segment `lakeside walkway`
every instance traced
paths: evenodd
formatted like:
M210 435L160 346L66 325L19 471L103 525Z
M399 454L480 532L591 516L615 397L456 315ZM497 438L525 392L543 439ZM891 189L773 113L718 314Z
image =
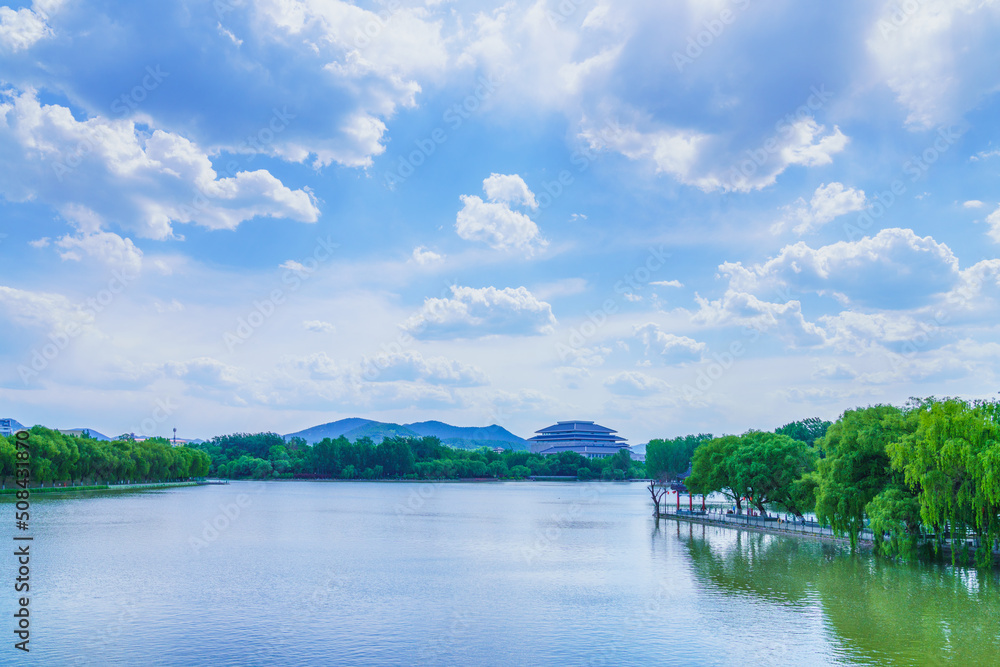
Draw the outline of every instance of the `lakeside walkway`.
M741 529L746 529L777 534L794 534L848 543L849 539L844 536L836 535L833 530L814 521L804 520L787 520L774 516L763 517L729 513L725 510L708 508L707 510L679 508L669 505L665 507L661 504L659 517L695 523ZM863 530L859 537L859 543L871 544L874 536L870 530Z

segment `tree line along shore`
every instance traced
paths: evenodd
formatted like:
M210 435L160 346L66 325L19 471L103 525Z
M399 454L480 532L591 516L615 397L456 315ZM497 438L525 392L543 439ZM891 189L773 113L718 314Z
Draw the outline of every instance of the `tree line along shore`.
M818 521L850 539L853 548L866 527L874 533L873 549L879 555L906 560L936 556L946 546L954 561L985 567L992 565L1000 534L1000 402L932 398L912 399L904 406L878 405L848 410L833 424L813 419L791 423L773 432L751 431L738 435L650 442L646 452L649 475L664 481L677 477L690 464L690 473L683 482L695 494L723 493L739 512L752 508L763 514L774 510L798 515L815 514Z

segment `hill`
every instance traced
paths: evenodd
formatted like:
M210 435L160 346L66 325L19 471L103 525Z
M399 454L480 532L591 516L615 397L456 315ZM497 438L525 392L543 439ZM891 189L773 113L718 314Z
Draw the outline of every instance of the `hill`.
M69 435L81 437L87 432L91 438L104 441L109 441L112 439L94 429L82 428L75 429L58 429L59 432L65 435Z
M360 418L345 418L337 421L315 426L293 433L287 434L283 436L286 441L294 437L299 437L304 439L307 443L312 444L319 442L325 438L335 439L351 431L370 423L376 423L371 420Z
M371 421L345 433L344 436L349 440L353 442L364 437L369 437L377 444L387 437L420 437L420 435L404 426L396 424Z
M501 441L522 444L527 442L498 425L493 425L486 427L457 427L438 421L426 421L404 425L409 429L423 436L435 436L444 441L450 439Z
M439 438L443 444L460 449L474 449L485 446L492 448L500 447L518 450L525 450L529 448L527 442L497 425L485 427L460 427L437 421L427 421L403 425L360 418L349 418L312 427L284 436L285 440L295 437L303 438L308 444L314 444L326 438L334 439L343 436L352 442L364 437L368 437L378 444L386 437L413 437L434 436Z

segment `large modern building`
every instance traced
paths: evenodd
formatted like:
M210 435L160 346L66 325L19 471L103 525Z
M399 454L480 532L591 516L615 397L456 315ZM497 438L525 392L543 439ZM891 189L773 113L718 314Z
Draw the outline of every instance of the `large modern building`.
M537 435L527 440L531 443L531 451L544 455L558 454L565 451L572 451L588 458L602 458L613 455L622 449L630 450L625 438L615 435L616 431L589 421L561 421L556 424L537 431Z

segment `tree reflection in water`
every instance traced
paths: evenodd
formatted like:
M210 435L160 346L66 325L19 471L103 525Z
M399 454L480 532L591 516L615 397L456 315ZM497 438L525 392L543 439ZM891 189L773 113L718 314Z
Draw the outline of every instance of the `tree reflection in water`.
M845 545L827 542L676 522L676 529L663 531L664 539L677 538L689 554L692 572L707 594L727 598L740 598L803 609L805 622L810 610L821 613L823 628L842 659L851 662L886 664L929 664L1000 665L1000 573L927 563L903 564L877 559L866 553L851 554ZM781 635L795 635L795 628L760 628Z

